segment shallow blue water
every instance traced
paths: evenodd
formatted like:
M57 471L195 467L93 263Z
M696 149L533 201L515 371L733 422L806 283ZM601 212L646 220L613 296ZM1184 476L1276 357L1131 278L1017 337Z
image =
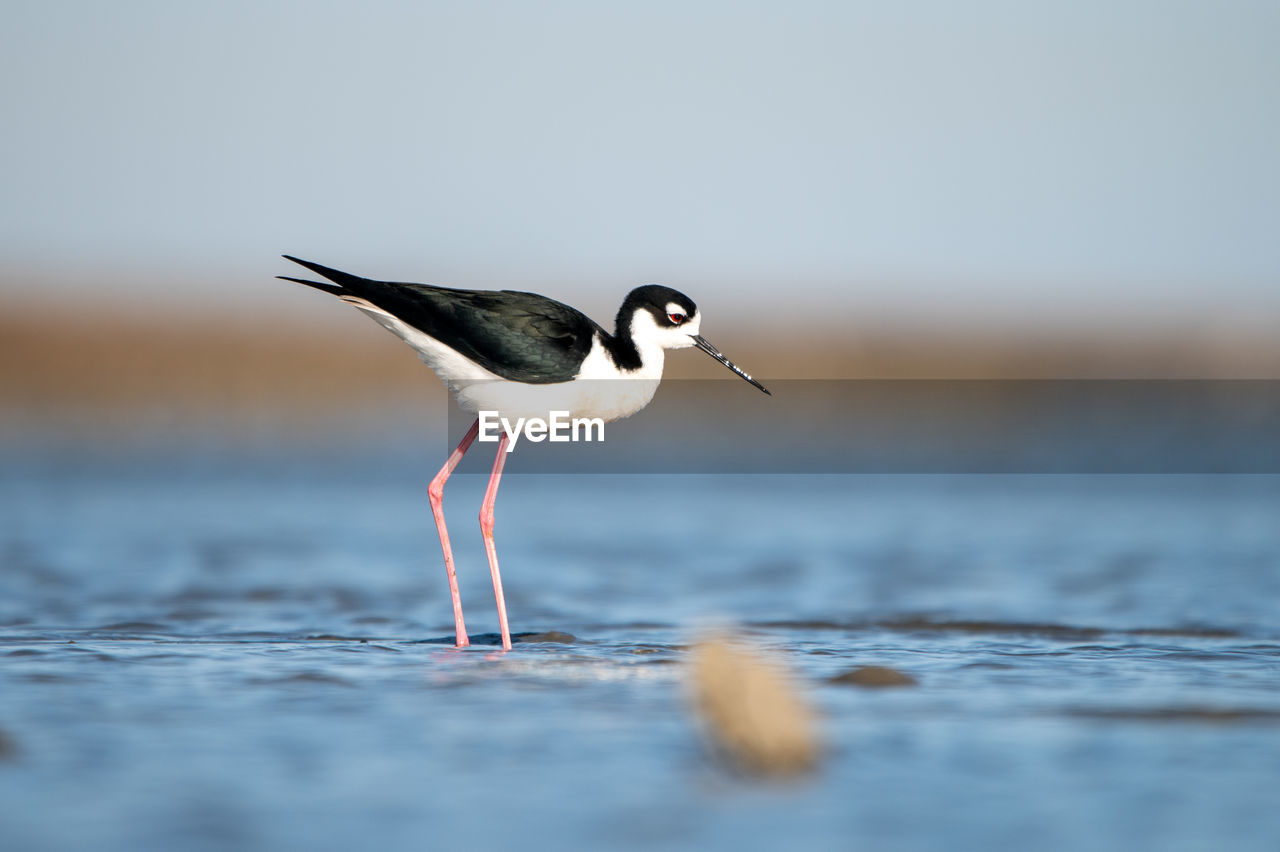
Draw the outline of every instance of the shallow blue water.
M513 629L572 633L573 641L521 643L507 656L484 644L460 652L440 643L453 628L421 467L254 464L234 461L204 466L13 467L0 484L0 785L0 846L7 850L479 848L1269 849L1280 845L1280 609L1280 477L509 476L502 485L497 533ZM708 625L734 624L786 662L822 714L826 754L819 773L799 783L761 783L733 777L706 759L685 695L685 646ZM475 518L484 480L460 476L446 493L469 626L474 635L497 629ZM874 691L825 684L825 678L862 664L892 665L917 677L916 688Z

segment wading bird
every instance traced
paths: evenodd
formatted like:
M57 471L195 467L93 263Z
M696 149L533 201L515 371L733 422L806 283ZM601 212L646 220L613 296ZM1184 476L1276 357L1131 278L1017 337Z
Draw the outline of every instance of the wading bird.
M371 280L285 255L329 282L277 276L327 292L352 305L408 343L448 386L463 410L475 414L493 411L504 417L546 417L551 410L608 422L632 415L650 403L660 381L666 349L698 348L768 395L770 391L730 361L699 334L701 317L693 300L673 289L656 285L641 286L628 293L618 313L612 334L576 309L541 295L514 291L483 291ZM451 594L458 648L469 645L443 509L443 486L479 433L478 418L429 484L429 497L441 544ZM502 432L479 518L494 588L503 648L512 647L493 534L495 499L507 452L508 432Z

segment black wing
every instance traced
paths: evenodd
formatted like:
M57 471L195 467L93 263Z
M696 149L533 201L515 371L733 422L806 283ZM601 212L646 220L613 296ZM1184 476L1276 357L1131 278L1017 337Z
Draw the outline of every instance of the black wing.
M361 298L389 313L505 379L529 383L554 383L572 380L590 350L593 338L600 326L572 307L536 294L511 291L460 290L421 284L373 281L286 255L283 256L330 280L332 284L281 276L285 280L306 284L336 295Z

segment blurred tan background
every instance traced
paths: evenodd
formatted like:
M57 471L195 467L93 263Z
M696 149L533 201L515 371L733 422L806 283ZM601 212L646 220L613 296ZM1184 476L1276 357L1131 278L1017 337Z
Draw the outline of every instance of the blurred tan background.
M537 291L576 305L608 327L621 297L632 285L657 281L685 290L703 307L707 337L763 380L851 378L1276 378L1280 370L1280 103L1273 95L1280 62L1269 35L1280 30L1275 4L1082 4L1050 9L1000 3L912 5L804 3L775 8L715 2L620 8L593 4L224 4L212 7L19 3L11 5L3 35L0 241L0 398L7 434L55 429L104 439L146 422L154 428L299 428L395 411L442 412L444 390L405 346L344 305L271 276L292 273L283 251L377 278ZM667 368L674 378L731 378L698 353L676 353Z

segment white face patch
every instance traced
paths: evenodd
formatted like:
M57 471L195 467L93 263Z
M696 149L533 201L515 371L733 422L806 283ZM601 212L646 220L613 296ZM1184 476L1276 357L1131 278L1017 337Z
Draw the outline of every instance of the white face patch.
M698 334L699 317L695 314L692 319L688 319L676 326L657 320L649 310L637 309L633 315L630 327L632 338L646 364L651 356L660 364L661 355L656 354L662 350L685 348L693 345L692 335ZM683 315L683 309L673 304L679 313Z

